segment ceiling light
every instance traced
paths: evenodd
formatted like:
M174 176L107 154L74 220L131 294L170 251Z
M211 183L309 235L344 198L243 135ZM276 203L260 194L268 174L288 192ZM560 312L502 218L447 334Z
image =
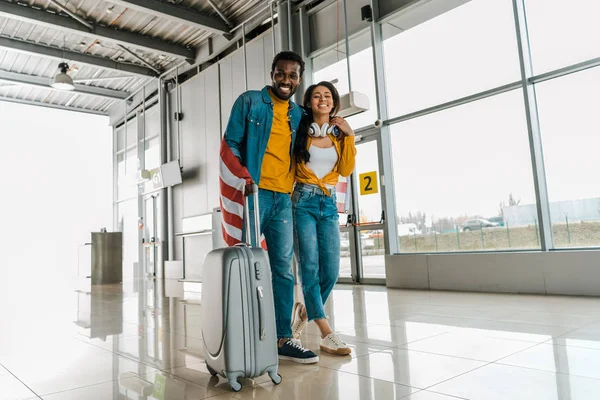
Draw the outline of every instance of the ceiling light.
M60 69L60 72L56 75L52 81L51 86L56 89L69 91L75 89L72 78L67 74L69 68L68 64L63 62L59 64L58 68Z

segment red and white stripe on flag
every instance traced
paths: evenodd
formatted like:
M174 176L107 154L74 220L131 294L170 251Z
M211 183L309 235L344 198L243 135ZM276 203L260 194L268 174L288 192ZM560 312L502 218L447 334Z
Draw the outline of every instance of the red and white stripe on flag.
M251 177L247 169L239 162L238 158L234 155L226 141L222 140L220 151L220 200L222 220L222 231L225 242L229 246L233 246L243 241L244 215L244 206L245 198L244 194L246 185L252 183ZM263 234L261 237L261 247L266 250L266 241Z
M348 178L340 176L340 177L336 186L336 202L338 213L347 213L349 209L349 187Z

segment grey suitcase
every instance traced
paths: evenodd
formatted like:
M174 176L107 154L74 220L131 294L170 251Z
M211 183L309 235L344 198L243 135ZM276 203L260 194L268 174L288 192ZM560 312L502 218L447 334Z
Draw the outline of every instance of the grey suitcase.
M278 359L276 327L270 266L267 254L261 247L242 244L235 246L213 250L206 256L203 271L202 298L202 337L206 352L206 366L213 377L218 374L226 378L234 391L242 390L238 378L253 378L268 373L273 383L280 384L282 379L278 372ZM251 236L248 206L248 198L245 205L246 239L254 235L255 243L260 243L260 228L258 208L258 194L253 195L255 208L255 234Z

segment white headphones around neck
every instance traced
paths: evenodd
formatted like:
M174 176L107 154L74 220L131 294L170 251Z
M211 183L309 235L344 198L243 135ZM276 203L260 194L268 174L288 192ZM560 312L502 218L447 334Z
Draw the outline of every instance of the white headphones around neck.
M334 136L338 136L339 134L337 127L333 125L331 127L328 123L324 123L320 128L317 123L313 122L310 126L308 130L308 134L313 137L325 137L329 134L333 134Z

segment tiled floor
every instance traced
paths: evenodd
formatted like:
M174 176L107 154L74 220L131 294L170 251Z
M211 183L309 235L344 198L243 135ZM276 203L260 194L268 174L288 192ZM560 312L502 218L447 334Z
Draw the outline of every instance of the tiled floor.
M200 329L201 308L196 287L184 287L181 282L144 280L120 285L110 285L79 290L40 285L31 291L15 285L2 292L0 342L0 400L44 398L51 400L182 399L305 399L505 400L600 399L600 299L563 297L390 290L380 287L339 285L335 290L328 310L336 329L352 348L352 356L342 358L322 353L319 365L304 365L282 362L279 369L285 381L275 387L268 377L245 381L242 392L233 394L223 378L212 378L206 369ZM310 324L302 339L304 344L318 353L319 341L316 327Z

